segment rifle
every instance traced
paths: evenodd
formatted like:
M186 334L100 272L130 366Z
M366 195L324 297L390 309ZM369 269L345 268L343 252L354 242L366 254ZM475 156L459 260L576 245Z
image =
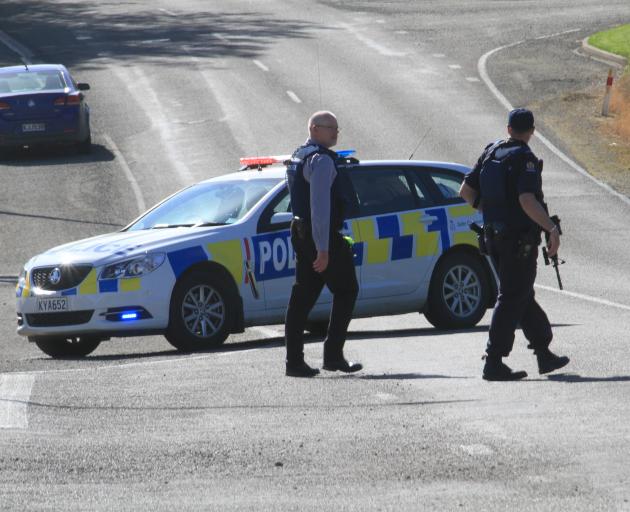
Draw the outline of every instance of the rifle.
M563 291L563 286L559 270L559 265L564 264L566 260L562 260L558 258L557 254L551 257L548 254L546 246L543 246L542 249L543 258L546 266L550 265L550 259L552 263L556 274L558 283L559 289ZM560 224L560 219L556 214L550 217L553 222L557 226L559 235L562 235L562 232ZM546 242L548 243L549 239L549 233L546 232L545 235Z

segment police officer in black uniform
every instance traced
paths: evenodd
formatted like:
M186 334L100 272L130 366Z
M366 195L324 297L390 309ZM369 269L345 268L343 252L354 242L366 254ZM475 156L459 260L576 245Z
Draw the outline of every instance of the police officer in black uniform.
M324 358L323 369L331 371L354 372L362 369L362 364L349 362L344 358L343 351L349 324L358 292L358 288L351 245L341 234L345 217L357 201L350 182L343 170L337 167L338 155L329 149L336 144L339 130L336 117L331 112L321 111L312 115L308 123L309 139L295 151L287 168L287 179L294 218L291 224L291 240L296 256L296 269L295 280L287 309L285 330L286 346L286 375L296 377L311 377L319 373L318 369L310 367L304 360L303 333L308 316L325 284L333 293L333 300L326 338L324 342Z
M568 357L555 355L548 349L552 338L552 330L546 314L535 300L534 285L536 274L538 247L541 241L541 229L548 233L548 252L550 256L556 255L560 244L559 228L549 217L543 196L541 175L542 163L529 148L528 143L534 131L534 116L530 110L519 108L510 112L508 122L509 138L489 144L470 173L466 176L459 193L468 203L482 211L483 215L486 247L499 277L499 293L490 325L483 376L487 380L520 380L528 375L523 371L513 371L501 361L512 351L516 327L520 325L537 358L539 373L544 374L565 366L569 361Z

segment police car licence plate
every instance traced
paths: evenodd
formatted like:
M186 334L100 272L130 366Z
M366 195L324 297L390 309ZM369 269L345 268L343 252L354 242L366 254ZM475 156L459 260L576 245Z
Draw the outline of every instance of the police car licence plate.
M60 298L41 298L37 300L37 311L42 313L46 313L64 311L69 311L69 302L67 297L62 297Z
M22 128L23 132L40 132L45 131L45 123L23 123Z

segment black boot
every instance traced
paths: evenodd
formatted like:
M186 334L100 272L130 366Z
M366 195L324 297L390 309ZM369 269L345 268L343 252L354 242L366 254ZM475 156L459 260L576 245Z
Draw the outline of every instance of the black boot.
M361 363L350 362L346 360L343 357L339 359L330 360L324 359L323 369L329 371L339 371L347 373L352 373L360 371L363 367Z
M489 356L485 356L485 363L483 371L483 379L490 381L511 381L520 380L528 376L525 371L514 371L511 369L501 361L502 357Z
M545 374L561 368L567 365L571 360L566 356L558 356L554 354L547 348L545 349L541 349L534 351L537 358L539 374Z
M312 377L320 373L319 369L310 367L308 364L303 361L296 363L289 363L287 360L286 367L286 371L285 375L292 377Z

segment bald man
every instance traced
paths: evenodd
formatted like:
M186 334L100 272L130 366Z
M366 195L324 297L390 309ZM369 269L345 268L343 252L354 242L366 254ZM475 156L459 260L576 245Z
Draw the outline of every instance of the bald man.
M340 233L346 216L356 200L350 181L342 169L337 167L338 155L329 148L336 146L339 129L335 115L327 111L313 113L308 122L309 137L305 143L296 149L287 168L287 178L294 217L291 226L291 240L296 256L296 276L287 310L285 330L286 348L286 375L294 377L312 377L318 374L319 370L308 365L304 360L303 333L308 316L325 284L333 294L333 300L326 338L324 342L324 369L330 371L355 372L363 369L361 364L346 361L343 350L358 291L358 286L353 259L352 248Z

